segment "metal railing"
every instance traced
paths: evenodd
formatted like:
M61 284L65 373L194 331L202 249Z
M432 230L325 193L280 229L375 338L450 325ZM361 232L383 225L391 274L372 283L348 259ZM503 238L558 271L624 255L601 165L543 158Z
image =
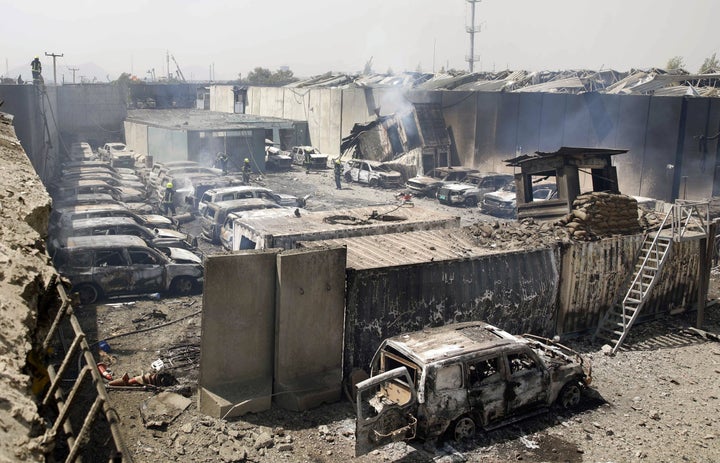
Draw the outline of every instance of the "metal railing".
M115 462L132 463L132 457L124 443L119 428L119 417L111 405L104 383L79 322L73 311L73 306L61 282L56 282L55 285L61 304L42 345L43 351L47 351L53 341L59 334L61 323L66 320L72 329L73 340L57 370L51 365L47 367L50 384L42 399L42 404L47 406L54 403L57 407L58 414L51 429L46 431L45 440L56 440L61 426L66 435L69 451L65 461L69 463L78 460L88 444L89 438L93 430L92 424L101 410L109 426L113 448L109 450L108 461ZM80 431L75 433L69 418L72 411L87 399L78 395L87 381L91 381L94 392L94 400L88 412L84 414L84 418ZM83 359L85 364L79 371L66 397L60 385L69 367Z

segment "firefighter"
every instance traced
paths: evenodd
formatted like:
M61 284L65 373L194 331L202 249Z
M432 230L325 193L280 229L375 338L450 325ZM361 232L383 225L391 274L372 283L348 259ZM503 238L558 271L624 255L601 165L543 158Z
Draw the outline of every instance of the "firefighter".
M218 167L222 169L223 175L226 175L228 172L228 161L229 159L226 153L222 152L217 153L216 163L216 167Z
M334 175L336 187L338 190L342 189L341 182L341 178L343 170L343 168L340 160L339 158L334 161Z
M250 180L251 167L250 162L248 158L246 158L245 157L242 171L243 181L244 184L249 184Z
M41 74L42 70L42 65L40 61L38 56L35 56L31 63L31 67L33 79L33 83L37 84L43 81Z
M173 184L169 182L166 186L162 201L162 207L165 215L168 216L168 211L172 211L170 217L176 214L174 203L174 193Z

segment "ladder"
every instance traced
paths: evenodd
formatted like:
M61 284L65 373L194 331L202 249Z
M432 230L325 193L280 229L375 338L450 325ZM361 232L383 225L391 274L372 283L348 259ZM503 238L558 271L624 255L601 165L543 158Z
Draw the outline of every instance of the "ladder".
M619 304L615 304L607 311L597 327L594 337L606 340L612 345L611 353L615 354L625 340L631 328L649 299L652 290L660 279L661 271L674 242L690 239L706 238L708 234L709 210L708 203L677 200L665 216L657 232L645 234L625 296ZM669 225L670 230L664 229Z

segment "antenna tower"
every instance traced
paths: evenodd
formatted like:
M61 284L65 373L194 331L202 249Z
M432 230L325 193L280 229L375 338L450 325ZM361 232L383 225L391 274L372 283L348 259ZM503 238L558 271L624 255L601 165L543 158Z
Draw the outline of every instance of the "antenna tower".
M482 0L465 0L470 6L470 21L466 25L466 31L470 37L470 47L469 54L464 58L469 64L469 72L474 72L474 63L480 60L480 56L475 54L475 34L481 32L481 27L476 20L475 12L476 8L476 4Z

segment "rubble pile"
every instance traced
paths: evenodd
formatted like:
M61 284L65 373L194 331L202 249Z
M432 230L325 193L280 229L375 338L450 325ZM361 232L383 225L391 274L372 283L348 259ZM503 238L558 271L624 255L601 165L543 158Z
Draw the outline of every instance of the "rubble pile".
M538 222L529 217L518 222L510 221L479 222L466 228L478 246L486 247L501 250L516 250L535 249L549 247L559 243L569 243L570 237L567 228L556 226L549 222Z
M638 205L635 199L627 195L602 192L594 192L579 195L573 203L573 211L558 221L558 225L565 226L573 239L578 240L591 240L614 234L632 234L641 232L641 227L638 218Z

